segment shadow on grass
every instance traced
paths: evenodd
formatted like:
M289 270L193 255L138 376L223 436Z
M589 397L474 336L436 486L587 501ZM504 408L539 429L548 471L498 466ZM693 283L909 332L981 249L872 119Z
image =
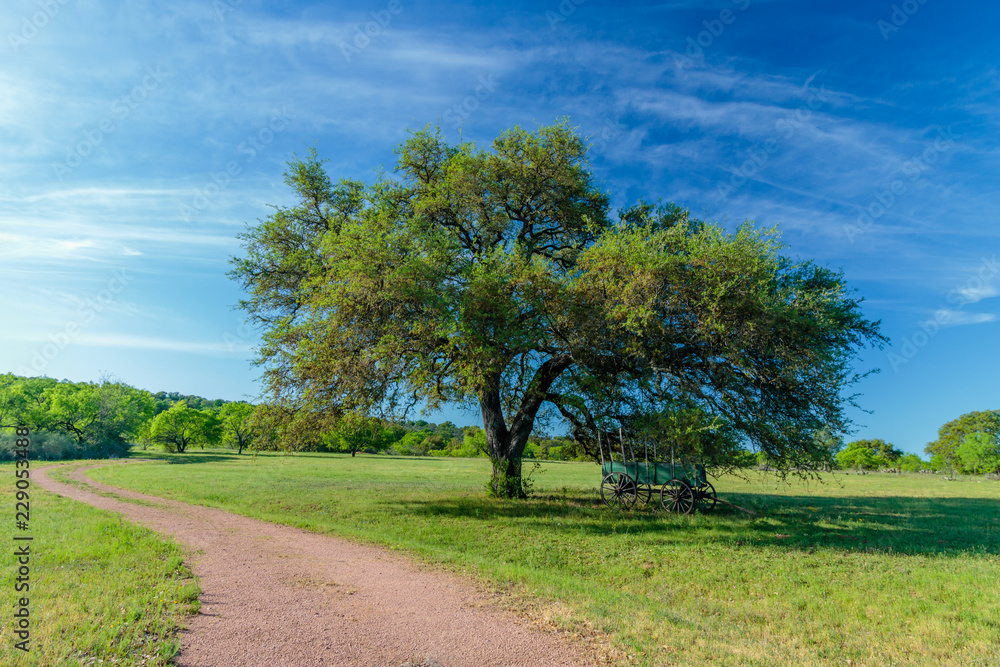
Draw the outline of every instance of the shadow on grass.
M177 453L171 453L159 451L140 451L131 451L129 459L145 459L164 462L172 464L214 463L241 460L250 460L252 455L245 454L239 455L235 452L219 452L205 451Z
M453 464L457 461L487 461L487 459L479 458L450 457L438 456L411 456L401 455L379 454L377 459L398 460L403 460L412 462L440 464Z
M523 501L494 501L479 495L425 501L386 502L393 511L405 515L446 517L475 522L505 520L526 528L545 532L590 535L630 534L671 541L680 539L735 548L771 547L790 551L839 550L844 552L913 555L1000 555L1000 514L993 500L965 498L865 497L859 496L798 498L778 495L747 493L726 494L724 499L760 514L752 516L720 503L713 511L682 516L660 510L655 498L647 507L625 511L610 510L599 499L575 492L562 496L542 496Z

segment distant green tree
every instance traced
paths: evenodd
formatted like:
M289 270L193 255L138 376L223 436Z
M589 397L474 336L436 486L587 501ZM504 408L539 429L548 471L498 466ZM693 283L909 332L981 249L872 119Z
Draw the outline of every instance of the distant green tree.
M82 444L86 439L84 430L88 428L98 410L96 393L85 383L60 383L45 392L48 400L48 428L53 430L57 429L62 430Z
M240 455L245 448L252 446L257 434L253 420L254 406L246 402L229 402L220 406L218 417L221 424L222 434L222 442L228 446L237 449Z
M438 425L435 430L435 434L441 437L445 442L450 441L461 434L461 429L455 425L450 421L446 421Z
M135 440L137 444L139 444L144 451L148 449L151 445L156 444L151 434L151 430L152 424L155 418L155 413L154 416L142 424L136 433Z
M966 435L955 451L955 457L963 472L974 474L986 472L1000 471L1000 439L987 433L978 432Z
M216 411L210 408L204 408L197 411L201 414L203 435L196 441L203 451L206 445L216 446L221 442L223 435L222 423Z
M844 469L867 470L878 469L881 465L882 461L868 448L852 448L849 446L836 455L836 460L839 466Z
M50 397L45 392L58 384L54 378L27 378L5 373L0 378L0 428L12 429L18 426L27 426L36 431L46 429L50 423L49 410Z
M282 439L284 435L284 430L288 422L288 414L283 414L284 408L275 404L266 402L255 405L252 413L249 419L250 427L256 436L253 443L253 450L274 451L282 448Z
M851 442L835 456L838 465L843 468L869 470L895 466L903 455L902 451L896 448L891 444L882 439L877 438Z
M221 436L221 426L212 411L201 411L189 408L183 400L174 404L171 408L155 416L150 426L150 438L169 451L185 452L190 445L195 444L202 446L216 444Z
M155 402L150 393L111 379L105 379L98 383L59 383L45 391L49 402L48 426L50 430L62 430L76 439L78 443L109 453L122 454L130 441L138 436L143 425L153 414Z
M389 443L389 447L391 448L403 438L408 431L401 424L390 422L385 422L383 426L384 431L382 438Z
M412 455L417 453L415 447L430 433L428 432L421 433L413 431L406 431L400 438L393 443L392 448L395 453L402 455Z
M9 374L0 375L0 428L21 425L27 426L37 432L47 432L67 436L75 442L74 455L95 456L120 456L126 453L131 441L137 438L144 424L153 413L154 399L150 393L133 387L109 377L102 379L99 383L59 381L49 378L25 378Z
M473 426L464 429L460 456L470 457L483 456L487 451L487 444L485 431L481 428Z
M908 472L918 472L928 468L929 464L924 461L916 454L909 453L900 458L899 465L902 470Z
M336 426L324 439L325 447L331 451L349 451L353 458L359 450L384 451L391 443L382 420L351 411L342 415Z
M964 414L958 418L948 422L941 426L938 432L938 438L926 445L925 452L931 457L932 463L942 470L949 470L958 466L957 450L967 435L981 432L995 438L1000 437L1000 410L990 410L988 411L975 411Z
M928 464L930 469L935 472L953 472L956 466L956 462L954 456L947 458L940 454L934 454L930 459Z
M422 453L429 454L436 452L440 455L445 451L445 439L439 435L434 434L426 437L420 444L419 447Z

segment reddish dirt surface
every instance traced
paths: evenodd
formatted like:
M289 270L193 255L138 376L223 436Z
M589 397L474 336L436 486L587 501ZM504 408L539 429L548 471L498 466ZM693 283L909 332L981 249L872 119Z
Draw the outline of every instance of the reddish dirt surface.
M332 537L280 526L210 508L166 500L103 485L85 477L85 468L76 469L70 476L101 491L155 503L155 507L124 502L59 482L47 476L52 467L36 478L43 489L113 512L187 545L191 554L187 562L202 584L201 609L181 635L182 649L175 663L182 667L366 666L397 667L403 664L449 667L552 667L596 664L581 647L488 604L484 595L468 582L452 574L423 570L397 554Z

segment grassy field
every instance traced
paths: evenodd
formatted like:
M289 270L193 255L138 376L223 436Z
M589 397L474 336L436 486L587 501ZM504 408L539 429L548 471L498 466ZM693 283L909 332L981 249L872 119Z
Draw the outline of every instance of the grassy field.
M15 495L13 463L0 464L0 500L3 504L8 536L0 571L0 584L7 602L0 630L0 665L59 667L73 665L167 665L178 650L176 633L184 615L197 610L199 590L183 563L183 551L150 531L125 522L116 515L45 492L34 483L30 490L30 529L24 532L14 529ZM16 565L14 534L31 535L30 550L30 652L17 651L11 625L16 600L25 594L15 592Z
M482 493L488 464L485 460L303 454L251 456L193 451L183 455L160 455L160 462L109 467L91 473L95 480L398 549L483 579L527 613L562 627L610 637L617 663L641 665L998 665L1000 640L1000 483L971 480L951 482L927 475L828 475L824 484L785 483L755 473L749 481L730 477L714 481L721 497L761 513L756 518L722 506L710 514L679 517L650 511L612 512L597 502L597 465L548 462L534 475L536 495L527 502L497 502Z

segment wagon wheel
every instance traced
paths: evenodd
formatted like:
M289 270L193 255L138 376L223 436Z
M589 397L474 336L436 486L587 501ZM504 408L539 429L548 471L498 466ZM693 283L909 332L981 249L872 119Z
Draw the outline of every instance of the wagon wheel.
M660 493L662 506L667 510L676 513L687 514L691 512L695 505L695 495L691 486L684 481L679 479L672 479L665 483L662 488Z
M717 505L717 494L710 482L706 481L705 483L694 490L697 501L697 506L700 511L710 511Z
M601 497L610 508L629 509L635 504L638 494L636 483L630 476L621 472L612 472L603 479L601 486Z
M652 498L652 486L648 485L639 485L637 488L637 502L647 506Z

